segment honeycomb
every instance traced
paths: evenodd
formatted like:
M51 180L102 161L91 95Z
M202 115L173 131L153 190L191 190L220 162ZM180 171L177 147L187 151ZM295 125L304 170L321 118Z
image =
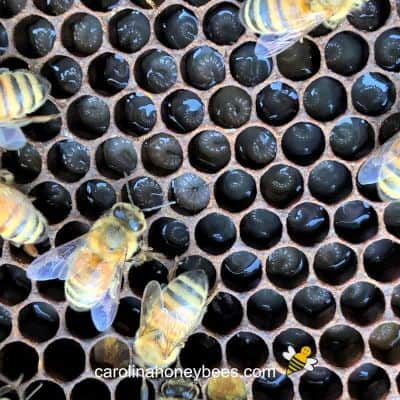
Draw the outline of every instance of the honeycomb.
M190 337L179 359L184 367L278 367L283 373L286 365L282 355L289 344L299 347L309 345L319 365L313 372L300 373L272 382L262 378L247 381L251 399L390 400L399 399L400 328L399 243L399 203L385 204L378 200L376 188L357 183L357 170L373 149L400 130L399 88L400 54L400 16L394 0L370 0L333 32L320 26L306 39L273 60L259 60L254 54L255 35L242 29L237 16L240 3L232 1L187 0L177 3L156 1L155 10L144 0L0 0L0 67L13 69L30 68L45 75L53 84L52 97L37 113L61 112L57 121L23 128L30 142L19 152L2 152L2 166L11 170L21 188L50 221L50 243L43 244L41 251L68 241L86 232L94 220L121 198L127 200L127 183L138 206L148 209L175 199L176 205L146 212L149 226L145 241L167 256L131 270L124 284L118 316L110 332L98 333L86 313L75 313L64 301L62 281L31 283L24 272L31 258L21 250L3 242L0 275L0 373L10 381L24 374L23 392L30 393L40 381L44 385L36 398L58 400L126 400L139 398L140 379L97 379L93 371L100 366L123 367L130 353L132 340L139 325L140 297L148 280L168 281L168 272L179 258L177 273L201 266L207 273L215 295L199 329ZM157 398L158 381L148 381L152 398ZM114 343L115 352L105 356L101 350L107 343Z

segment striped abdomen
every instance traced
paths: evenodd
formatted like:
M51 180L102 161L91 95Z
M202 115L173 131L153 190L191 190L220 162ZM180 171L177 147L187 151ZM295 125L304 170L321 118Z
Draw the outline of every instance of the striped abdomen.
M5 184L0 184L0 233L1 237L12 242L17 245L33 244L38 243L46 237L47 223L42 214L33 206L28 198L17 190Z
M4 123L11 122L15 119L21 118L39 108L46 100L50 92L51 87L49 82L41 76L32 73L28 71L23 71L9 72L0 72L0 123Z
M396 140L384 156L384 160L381 167L380 174L378 182L378 187L380 195L383 200L396 200L400 199L400 141Z
M288 375L292 374L301 370L305 367L306 363L306 360L304 361L298 357L298 353L291 358L291 359L287 368L286 373Z

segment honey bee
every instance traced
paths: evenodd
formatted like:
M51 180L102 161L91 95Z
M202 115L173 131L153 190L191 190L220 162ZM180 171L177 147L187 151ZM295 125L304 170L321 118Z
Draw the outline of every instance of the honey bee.
M41 242L47 238L47 222L45 218L34 206L29 198L24 194L12 186L13 180L13 176L8 170L0 170L0 236L4 239L9 241L15 246L19 247L23 246L25 251L32 256L36 256L37 253L34 245Z
M30 123L46 122L59 116L58 114L42 116L26 116L39 108L47 99L50 93L51 87L50 83L40 75L24 70L15 71L13 72L7 69L0 69L0 146L8 150L17 150L23 147L26 142L25 136L20 128Z
M303 346L300 352L296 353L295 349L291 346L289 346L288 351L283 353L284 358L289 361L288 366L286 370L286 375L290 375L296 372L298 372L304 369L311 372L314 368L314 364L317 364L317 360L310 357L312 351L309 346Z
M221 376L219 377L213 377L209 379L207 387L207 395L209 400L247 400L247 390L246 385L242 377L236 376Z
M203 270L195 270L181 274L162 289L158 281L152 281L147 285L143 293L140 326L133 343L135 363L140 366L150 368L165 368L175 362L187 338L199 324L205 311L208 292L208 279Z
M119 202L114 205L111 210L97 220L87 234L52 250L40 256L29 265L27 274L30 279L41 281L53 279L65 280L65 292L66 298L72 308L77 311L90 311L93 322L98 331L103 331L109 328L115 319L119 303L119 297L122 281L123 272L128 272L128 266L141 264L155 256L149 249L145 249L143 242L143 234L147 226L144 214L142 210L130 203Z
M397 135L383 144L376 154L369 158L362 166L358 174L358 180L362 185L377 184L378 192L381 199L385 201L400 200L400 136Z
M273 56L282 52L291 46L316 27L322 23L330 28L334 28L352 11L357 8L361 7L365 0L246 0L242 8L241 17L243 24L253 31L261 35L256 47L256 54L267 57Z
M168 380L163 383L160 388L160 400L200 400L200 390L199 386L195 383L191 381L177 378Z
M24 397L20 395L20 386L22 382L23 378L22 374L19 379L13 383L9 384L8 384L0 388L0 400L11 400L7 397L2 397L13 391L17 392L19 400L20 399L29 400L33 398L34 395L40 391L43 385L44 384L39 384L28 396Z

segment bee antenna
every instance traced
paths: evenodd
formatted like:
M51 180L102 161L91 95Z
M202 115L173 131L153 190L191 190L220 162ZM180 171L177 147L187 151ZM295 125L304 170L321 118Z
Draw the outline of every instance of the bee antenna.
M147 208L142 209L143 212L149 212L161 209L162 208L177 204L176 203L176 201L172 201L168 202L158 206Z
M135 205L133 200L133 196L130 188L129 182L128 180L125 184L126 190L127 190L127 194L129 201L132 205ZM128 174L124 173L125 177L128 177Z
M43 385L41 382L26 398L25 400L30 400L43 386Z

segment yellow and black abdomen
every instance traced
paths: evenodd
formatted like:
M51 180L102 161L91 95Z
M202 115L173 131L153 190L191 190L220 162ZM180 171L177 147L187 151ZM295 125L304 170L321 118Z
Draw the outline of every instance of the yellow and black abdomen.
M298 354L297 354L293 356L289 362L286 372L287 375L289 375L302 370L305 367L306 363L307 360L302 360L299 356Z
M28 198L17 190L5 184L0 184L0 236L6 240L10 241L17 245L33 244L41 242L46 236L47 228L47 224L46 220L40 212L33 206Z
M39 108L46 100L50 92L51 86L47 80L40 76L28 71L4 71L0 73L0 123L4 123L11 122L15 119L21 118Z

